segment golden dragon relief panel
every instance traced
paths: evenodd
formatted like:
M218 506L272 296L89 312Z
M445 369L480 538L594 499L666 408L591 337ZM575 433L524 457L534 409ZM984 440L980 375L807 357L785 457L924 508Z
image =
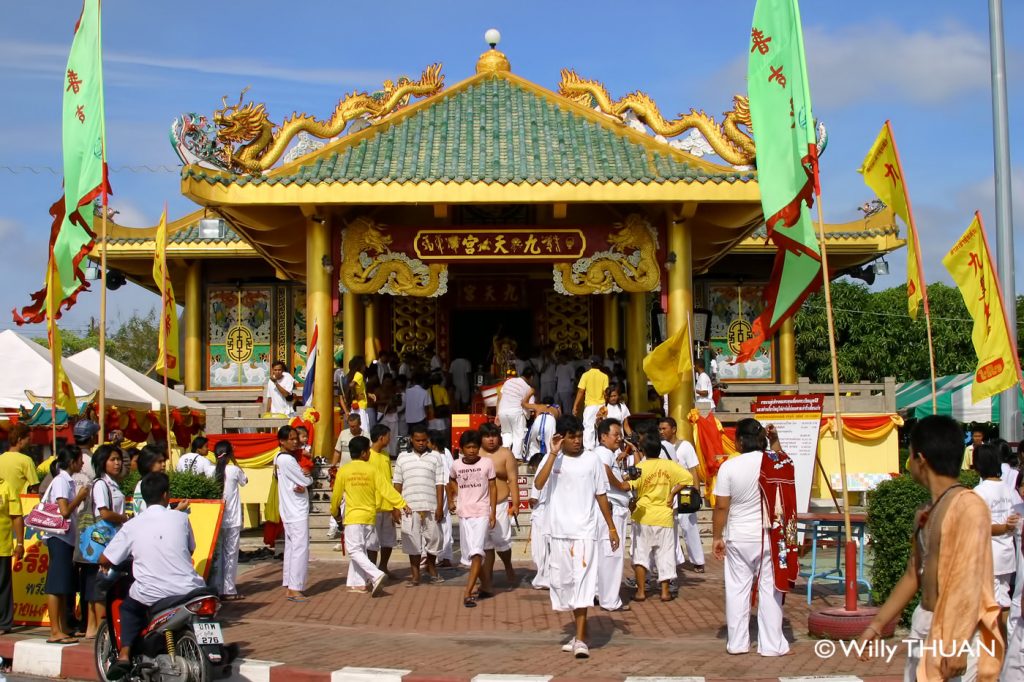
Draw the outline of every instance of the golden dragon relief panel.
M340 276L340 290L360 294L388 294L398 297L435 297L443 295L447 290L448 275L447 264L432 263L428 265L401 252L391 251L392 236L385 234L385 227L368 218L360 217L347 223L342 232L342 256Z
M436 329L437 305L436 300L430 299L426 300L403 297L397 297L392 300L393 310L393 345L396 352L403 357L410 352L421 353L436 343Z
M655 228L640 214L629 214L622 223L615 224L607 239L609 248L573 262L555 264L553 272L554 288L557 293L569 295L602 294L621 292L644 292L656 290L660 285L660 269L657 259L658 242Z

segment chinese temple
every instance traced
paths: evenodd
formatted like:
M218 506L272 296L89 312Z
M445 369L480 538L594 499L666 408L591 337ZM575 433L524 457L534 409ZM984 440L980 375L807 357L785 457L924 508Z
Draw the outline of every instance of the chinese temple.
M478 59L475 75L447 88L439 65L429 66L419 78L386 82L381 92L347 94L326 120L300 114L274 126L264 105L240 100L207 117L187 113L171 131L183 160L181 192L200 207L170 224L168 253L175 292L185 310L184 381L187 392L263 388L273 359L282 359L301 377L314 323L320 336L313 406L330 414L333 351L372 358L383 348L420 351L434 347L443 358L465 357L483 366L496 338L505 338L529 352L547 343L581 352L624 347L630 386L646 386L641 364L652 338L663 338L691 320L696 337L732 355L759 311L775 250L765 239L746 100L739 96L721 121L697 111L667 121L650 98L638 92L614 101L602 85L565 70L555 91L530 82L513 73L508 59L493 47ZM826 228L833 277L860 267L903 245L891 212L883 210L855 222ZM748 363L722 368L722 377L733 382L796 383L795 337L791 322ZM155 229L114 226L109 233L107 265L151 290ZM692 380L669 396L671 413L682 423L693 402ZM318 447L328 451L328 429L317 433ZM629 400L636 409L647 402L636 390Z

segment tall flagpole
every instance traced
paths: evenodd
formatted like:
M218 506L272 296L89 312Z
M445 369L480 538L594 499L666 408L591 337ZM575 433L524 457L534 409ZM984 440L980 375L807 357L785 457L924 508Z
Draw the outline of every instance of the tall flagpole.
M99 376L98 399L99 413L98 417L99 431L99 443L105 443L106 421L105 381L106 355L107 274L107 239L108 193L106 147L105 134L101 139L102 167L101 198L100 263L101 280L100 301L100 319L98 347L99 356ZM101 41L98 36L96 41L99 61L102 65ZM97 17L97 32L101 31L101 17Z
M163 242L160 246L162 257L161 270L162 274L161 291L161 313L159 322L158 343L158 353L163 352L163 357L159 359L163 365L163 378L165 411L165 426L168 456L171 452L171 421L168 377L167 348L167 336L168 330L165 322L167 314L167 293L169 277L168 264L166 253L167 236L166 230L167 205L166 201L162 218L163 232ZM176 315L176 310L171 312Z
M1013 228L1011 197L1011 170L1009 152L1008 114L1002 0L989 0L991 72L993 109L995 184L996 203L997 265L1007 318L1007 331L1014 349L1017 336L1015 270ZM1001 392L1000 407L1000 434L1008 442L1017 442L1021 440L1022 431L1021 414L1018 404L1019 386Z
M926 279L923 270L920 245L909 193L906 187L905 176L890 120L886 120L885 124L889 138L892 142L893 152L903 187L903 194L906 205L909 222L909 227L913 244L919 282L921 289L923 307L925 315L926 328L929 356L933 414L938 414L936 377L937 377L935 353L934 349L928 292Z
M817 195L818 234L824 292L825 298L832 373L834 408L841 479L840 489L843 496L842 510L846 540L845 571L845 607L847 611L857 611L857 575L856 547L853 539L847 491L848 483L841 409L841 396L839 384L836 338L832 304L826 243L821 196L820 191Z

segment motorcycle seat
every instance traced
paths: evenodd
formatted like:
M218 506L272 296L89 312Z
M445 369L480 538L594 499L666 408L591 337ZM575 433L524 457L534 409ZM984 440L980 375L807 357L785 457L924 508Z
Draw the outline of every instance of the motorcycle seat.
M149 607L148 614L149 619L151 619L161 612L175 607L201 597L218 596L215 589L205 586L183 595L176 595L164 598L156 602Z

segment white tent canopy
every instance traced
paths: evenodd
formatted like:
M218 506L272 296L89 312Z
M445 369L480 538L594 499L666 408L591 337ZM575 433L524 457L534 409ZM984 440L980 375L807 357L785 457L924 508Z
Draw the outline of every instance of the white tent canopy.
M53 393L52 367L49 350L41 345L10 330L0 332L0 409L13 410L23 407L29 410L34 404L27 396L26 391L41 396L51 397ZM81 366L65 361L64 367L76 396L87 395L99 389L99 378L95 373ZM131 409L146 410L151 409L150 402L114 384L108 378L105 394L106 402L110 405Z
M163 409L165 393L163 384L108 356L105 373L105 377L108 385L112 383L124 390L133 394L143 401L149 401L151 409ZM75 365L93 373L99 373L100 354L97 349L88 348L64 360L66 366ZM169 390L168 395L171 408L188 408L194 411L204 411L203 405L174 390Z

